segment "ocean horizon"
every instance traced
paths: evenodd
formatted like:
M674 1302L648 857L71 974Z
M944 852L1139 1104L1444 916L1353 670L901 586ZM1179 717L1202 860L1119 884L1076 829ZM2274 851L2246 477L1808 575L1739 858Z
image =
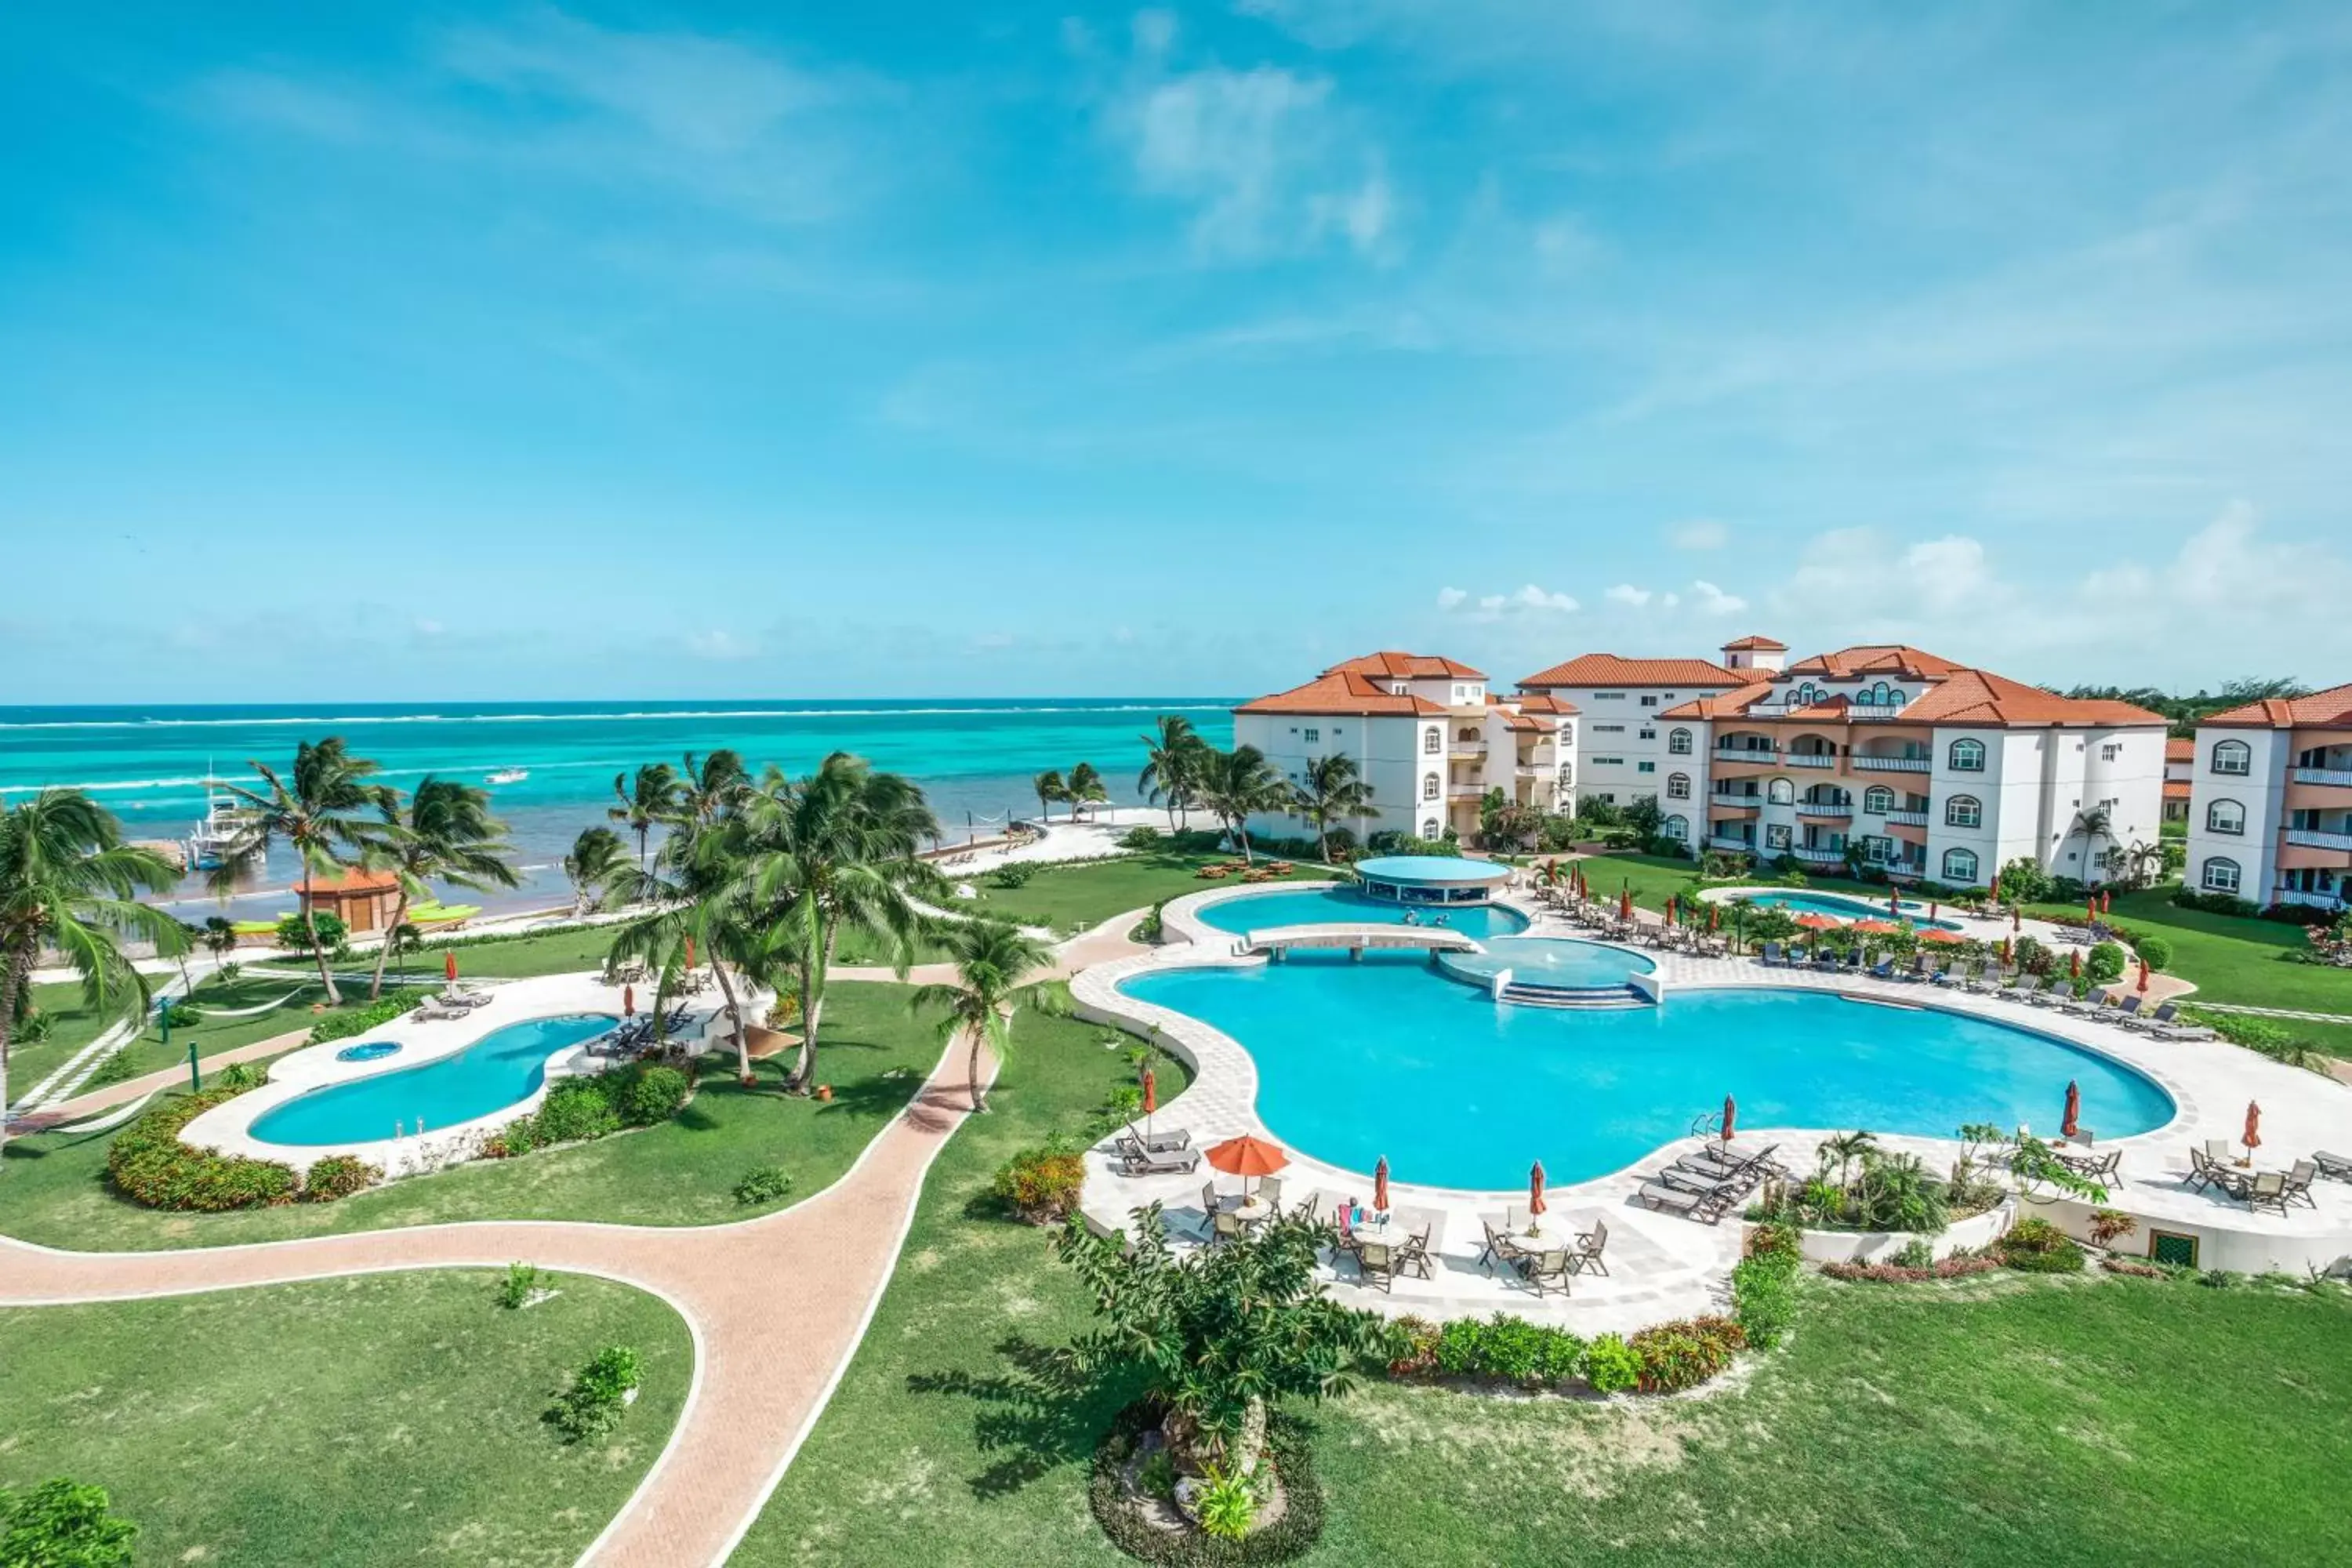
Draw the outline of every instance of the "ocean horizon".
M1114 804L1135 804L1147 733L1160 713L1183 713L1213 744L1230 744L1232 699L1213 697L688 700L642 701L88 705L0 706L0 795L47 787L82 788L120 816L130 837L182 839L205 812L206 778L250 783L254 760L282 768L301 741L341 735L353 752L380 763L383 781L406 790L429 774L488 787L526 873L523 888L493 895L453 891L450 901L478 902L492 911L540 906L568 896L559 862L580 830L606 821L615 774L730 746L756 771L772 763L803 773L833 751L849 751L921 784L950 844L999 828L1010 814L1034 814L1034 774L1087 761L1102 773ZM247 919L283 907L293 863L280 853L253 891L227 900L226 912ZM225 907L192 879L169 897L191 909ZM516 784L489 785L489 773L520 767L530 775Z

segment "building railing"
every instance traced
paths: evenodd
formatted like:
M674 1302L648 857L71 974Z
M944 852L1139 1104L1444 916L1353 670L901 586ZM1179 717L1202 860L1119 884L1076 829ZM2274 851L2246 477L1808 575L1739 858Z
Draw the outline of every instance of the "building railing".
M2352 832L2338 832L2313 829L2287 828L2283 836L2289 846L2352 851Z
M2352 787L2352 769L2335 769L2297 766L2290 770L2290 782L2302 784Z
M1857 753L1850 757L1851 765L1857 770L1926 773L1932 769L1932 758L1894 757L1868 755Z
M1731 747L1719 745L1714 748L1713 755L1717 762L1727 763L1745 763L1764 765L1776 764L1780 759L1780 751L1771 748Z
M1905 810L1897 809L1883 813L1883 819L1889 824L1903 825L1924 827L1928 826L1928 813L1925 810Z
M1834 753L1791 752L1786 753L1782 760L1789 766L1805 768L1835 768L1839 759Z
M1710 792L1708 798L1711 803L1721 805L1754 809L1766 803L1766 795L1760 792L1745 793L1718 789Z
M1752 840L1729 835L1709 834L1705 841L1707 847L1713 848L1751 853L1757 848Z
M1855 812L1852 803L1837 804L1801 800L1796 803L1797 816L1842 819L1851 818Z

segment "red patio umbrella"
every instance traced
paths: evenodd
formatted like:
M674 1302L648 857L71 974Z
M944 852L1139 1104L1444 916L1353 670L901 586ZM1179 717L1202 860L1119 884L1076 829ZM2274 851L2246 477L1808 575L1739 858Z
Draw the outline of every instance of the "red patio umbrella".
M2138 963L2137 991L2145 994L2150 989L2151 973L2150 966L2143 957Z
M1630 921L1633 917L1633 898L1629 886L1621 891L1620 911L1621 919Z
M1727 1144L1733 1140L1735 1133L1736 1113L1736 1103L1733 1096L1727 1093L1724 1103L1720 1136L1722 1141Z
M1539 1216L1547 1211L1544 1192L1546 1178L1542 1164L1538 1161L1531 1166L1529 1208L1531 1216Z
M2095 923L2101 912L2098 900L2095 897L2087 900L2086 914L2087 920Z
M2102 890L2100 897L2101 910L2102 914L2111 912L2112 905L2112 895L2111 890Z
M633 985L625 985L623 1001L624 1017L633 1016L635 1012Z
M2257 1102L2250 1101L2247 1110L2241 1142L2249 1152L2260 1146L2261 1141L2259 1134L2260 1108Z
M1965 940L1960 934L1948 930L1933 929L1921 931L1918 935L1918 940L1924 942L1933 942L1942 944L1957 943Z
M2004 966L2011 962L2011 943L2009 938L2004 937L2000 945L2000 960Z
M445 977L446 981L454 983L458 975L458 960L454 949L445 951Z
M1809 930L1826 930L1836 929L1841 923L1836 918L1828 915L1815 912L1806 912L1795 917L1795 925Z
M2082 973L2081 950L2075 949L2070 954L2070 977L2079 979Z
M2073 1139L2079 1131L2079 1120L2081 1106L2081 1098L2078 1084L2071 1079L2066 1088L2061 1130L2063 1137Z
M1150 1133L1150 1120L1156 1110L1156 1078L1152 1069L1148 1065L1143 1069L1141 1078L1142 1105L1147 1123L1147 1142Z
M690 971L696 966L696 945L694 937L689 934L684 939L684 967Z
M1710 933L1718 930L1721 909L1720 902L1709 901L1708 906L1707 929Z
M1856 921L1852 929L1858 932L1872 934L1885 934L1898 932L1903 929L1899 923L1873 917Z
M1390 1176L1388 1162L1383 1154L1377 1163L1374 1173L1373 1207L1377 1212L1385 1212L1390 1208L1389 1182Z
M1991 902L1998 904L2001 899L2001 886L2000 875L1997 873L1991 883L1990 898Z
M1216 1169L1245 1179L1273 1174L1286 1167L1288 1162L1286 1153L1281 1147L1249 1135L1242 1135L1215 1145L1207 1151L1207 1161Z
M1676 923L1676 898L1670 894L1664 907L1664 920L1665 924L1671 926Z

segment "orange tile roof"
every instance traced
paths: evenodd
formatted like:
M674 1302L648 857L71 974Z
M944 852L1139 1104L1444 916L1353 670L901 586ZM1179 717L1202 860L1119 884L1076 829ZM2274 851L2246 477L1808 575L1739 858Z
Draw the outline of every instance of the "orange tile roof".
M1517 732L1553 733L1558 728L1558 721L1530 713L1510 712L1506 714L1504 721L1507 729Z
M2111 700L2072 699L1982 670L1951 666L1949 674L1903 710L1905 721L2011 726L2084 726L2114 727L2167 724L2163 717L2132 704Z
M1486 679L1484 672L1442 656L1429 656L1393 651L1380 651L1335 664L1324 673L1352 672L1374 678L1399 679Z
M1416 695L1393 693L1362 675L1337 668L1300 686L1256 699L1234 710L1237 713L1356 716L1405 716L1443 715L1449 710L1444 706Z
M2189 738L2171 737L2167 740L2165 755L2168 762L2191 763L2195 759L2195 741Z
M1628 658L1607 653L1588 653L1519 679L1520 688L1576 687L1737 687L1746 683L1743 676L1707 660L1693 658Z
M1843 679L1867 675L1900 675L1917 679L1937 679L1967 668L1946 658L1904 645L1864 645L1808 657L1788 667L1787 673Z
M2162 784L2162 797L2168 799L2188 799L2191 797L2193 787L2192 782L2188 780L2165 780Z
M1772 682L1766 680L1742 686L1732 691L1705 696L1664 710L1660 716L1665 718L1693 720L1711 720L1741 716L1748 706L1772 691Z
M1758 635L1750 635L1723 645L1723 651L1754 650L1769 651L1787 651L1788 645L1769 637Z
M1528 693L1517 698L1515 702L1521 711L1566 716L1577 715L1581 711L1574 704L1550 693Z
M374 871L354 868L337 876L311 878L310 886L313 894L340 894L379 893L395 890L400 884L397 876L389 871ZM300 892L302 885L299 879L294 885L294 891Z
M2199 721L2202 724L2287 728L2302 726L2352 726L2352 682L2300 698L2264 700L2212 714Z

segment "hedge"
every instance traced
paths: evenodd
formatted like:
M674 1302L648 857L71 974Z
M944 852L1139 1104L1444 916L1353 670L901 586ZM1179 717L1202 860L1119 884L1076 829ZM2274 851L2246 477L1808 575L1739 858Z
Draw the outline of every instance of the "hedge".
M284 1163L223 1155L183 1143L178 1133L198 1115L245 1092L242 1088L218 1088L171 1100L137 1117L116 1137L107 1157L110 1181L124 1195L150 1207L177 1211L216 1212L293 1202L299 1184L294 1170Z
M1146 1401L1123 1409L1097 1450L1088 1500L1098 1524L1115 1545L1134 1558L1170 1568L1213 1568L1286 1562L1307 1551L1321 1535L1326 1504L1302 1425L1281 1411L1269 1411L1265 1450L1282 1481L1286 1504L1282 1518L1237 1542L1221 1541L1194 1530L1167 1531L1142 1520L1125 1489L1122 1473L1140 1437L1159 1424L1156 1409Z
M380 998L362 1006L327 1013L315 1023L308 1037L308 1044L315 1045L359 1035L414 1010L430 993L429 987L411 987L389 992Z

